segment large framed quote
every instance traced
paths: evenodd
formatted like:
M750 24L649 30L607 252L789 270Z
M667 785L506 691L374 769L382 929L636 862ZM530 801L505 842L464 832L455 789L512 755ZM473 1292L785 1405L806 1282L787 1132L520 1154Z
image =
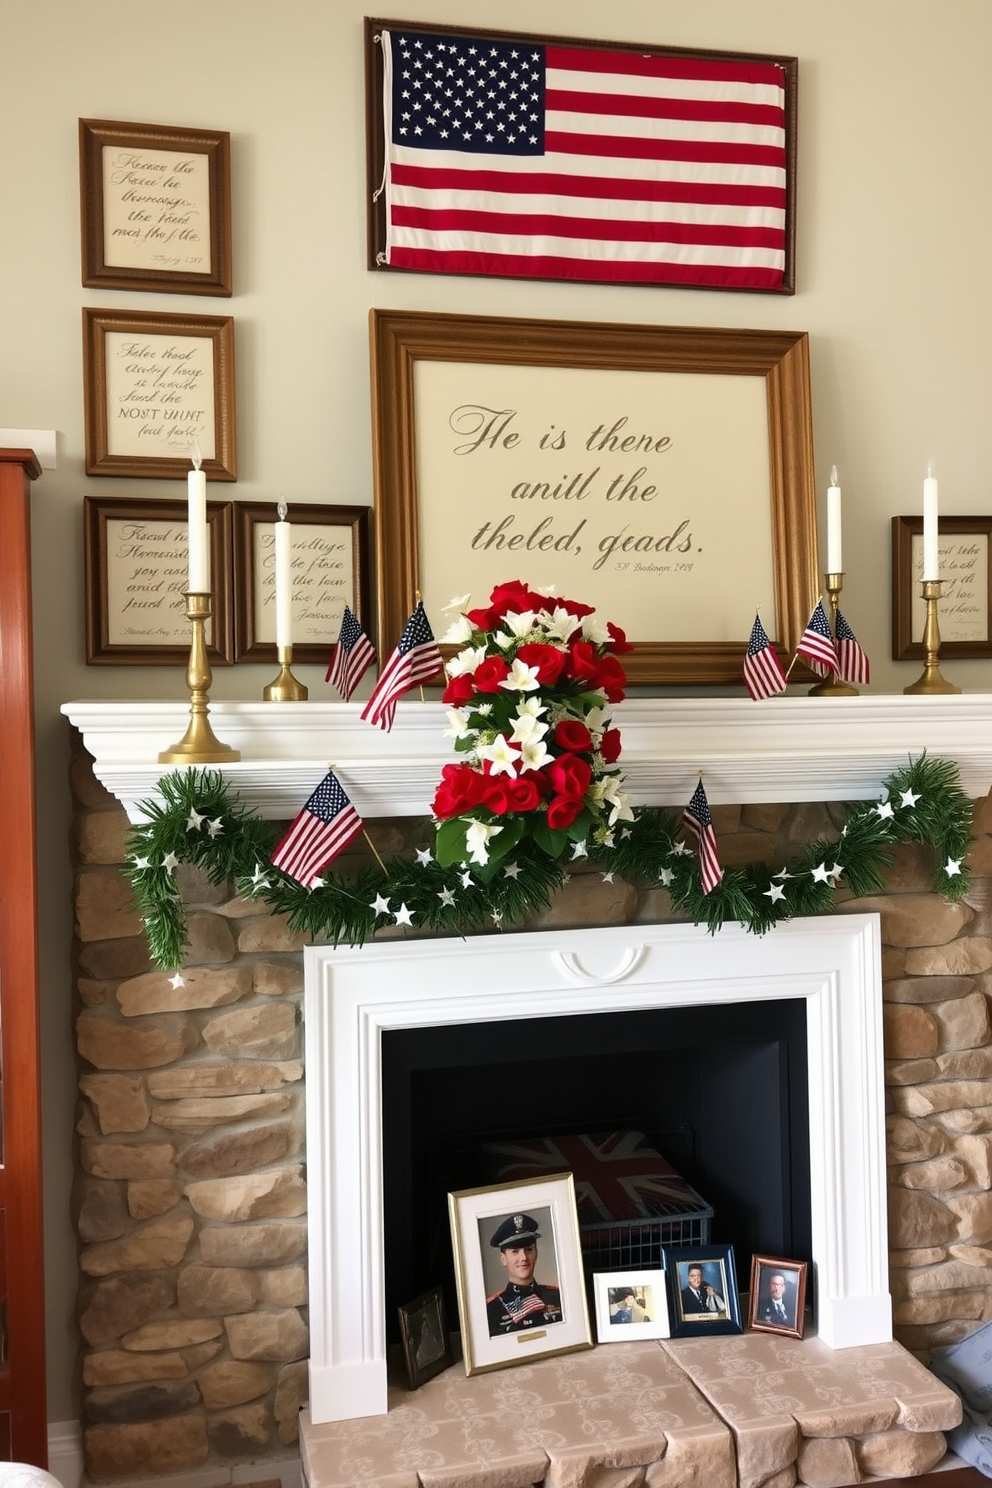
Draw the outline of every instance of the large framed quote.
M373 310L370 315L379 642L393 645L419 594L439 630L444 606L467 590L481 604L495 584L514 578L593 604L602 616L623 627L635 647L625 666L634 684L718 684L738 681L756 606L782 659L794 649L816 600L817 560L807 333L598 324Z

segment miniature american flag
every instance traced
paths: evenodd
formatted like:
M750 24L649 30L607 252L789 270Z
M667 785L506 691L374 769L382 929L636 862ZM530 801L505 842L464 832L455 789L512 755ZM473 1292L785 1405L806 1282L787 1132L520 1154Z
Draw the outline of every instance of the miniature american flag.
M818 600L797 647L797 655L802 656L809 660L818 675L825 676L838 670L838 661L836 648L822 601Z
M868 684L870 679L870 664L866 653L859 643L852 629L838 609L836 615L836 642L838 673L841 679L853 684Z
M332 648L324 681L332 683L347 703L364 673L376 659L376 654L371 642L347 604L343 613L338 639Z
M386 731L391 729L394 718L397 699L412 686L429 680L441 667L441 657L422 602L418 602L403 631L399 642L383 668L373 692L361 715L362 719Z
M704 894L710 893L721 881L723 872L719 859L715 833L704 787L701 778L683 814L682 824L695 838L698 844L701 879Z
M271 863L306 887L313 887L323 867L345 848L362 829L362 820L333 772L328 771L272 854Z
M761 622L760 617L756 614L743 665L743 678L752 700L761 700L786 691L787 679L772 644Z

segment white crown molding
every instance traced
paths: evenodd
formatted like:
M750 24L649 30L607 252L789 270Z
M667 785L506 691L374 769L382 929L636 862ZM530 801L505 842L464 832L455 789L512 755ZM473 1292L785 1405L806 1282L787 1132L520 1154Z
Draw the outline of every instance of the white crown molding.
M676 697L630 698L615 709L623 740L622 762L634 804L683 807L701 770L710 804L861 800L876 796L882 779L924 751L957 762L964 789L972 798L987 794L992 782L992 693L927 697L894 695L841 698L782 697L755 704L746 698ZM211 720L218 739L241 751L241 761L223 767L223 773L248 808L267 819L291 820L329 767L334 768L363 818L427 814L443 766L457 757L445 736L446 710L439 702L400 701L390 734L361 722L362 704L212 702ZM66 702L60 710L81 733L100 781L121 801L132 821L142 819L141 802L155 796L158 781L173 767L158 764L158 754L183 736L190 715L187 703L83 701Z

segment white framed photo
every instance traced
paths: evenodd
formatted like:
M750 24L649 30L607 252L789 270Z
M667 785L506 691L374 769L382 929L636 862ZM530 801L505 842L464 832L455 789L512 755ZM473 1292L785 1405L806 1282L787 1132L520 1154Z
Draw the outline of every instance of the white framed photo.
M593 1347L583 1276L573 1176L567 1173L448 1194L463 1355L467 1375L527 1363L534 1359Z
M599 1344L654 1338L668 1338L670 1333L665 1270L655 1269L593 1273L593 1282L597 1340Z

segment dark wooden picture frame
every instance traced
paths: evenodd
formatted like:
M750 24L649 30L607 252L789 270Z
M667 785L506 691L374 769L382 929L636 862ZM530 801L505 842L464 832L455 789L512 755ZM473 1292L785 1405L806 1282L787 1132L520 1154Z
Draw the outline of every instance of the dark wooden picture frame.
M992 516L941 516L938 521L938 544L942 592L938 607L941 657L981 659L992 657ZM924 609L921 591L923 515L901 515L892 517L892 656L894 660L924 659L926 655L922 640ZM972 631L984 631L983 635L964 640L959 633L961 625Z
M795 291L796 191L798 95L798 58L791 56L670 47L651 44L517 32L452 24L365 17L365 41L367 173L367 260L369 269L398 273L455 271L404 268L387 262L387 193L381 190L386 168L386 145L383 101L384 59L380 37L383 29L403 35L436 34L466 39L467 43L516 41L534 45L635 53L640 56L670 58L678 62L700 60L711 68L735 68L737 64L770 64L781 70L784 99L785 213L785 258L781 282L769 288L760 284L733 285L707 282L712 276L679 272L671 282L650 283L649 288L683 288L792 295ZM605 282L583 274L575 261L571 273L536 269L527 278ZM478 265L457 271L466 274L499 275L500 269L485 263L485 254L478 254ZM606 282L644 285L644 279L632 274L628 280L612 279ZM470 157L483 169L490 158L484 154Z
M808 1263L756 1254L752 1257L748 1317L748 1326L751 1330L768 1332L788 1337L802 1338L804 1329L804 1318L808 1271ZM775 1303L780 1300L785 1312L785 1320L779 1321L775 1314ZM781 1285L776 1292L776 1278L781 1278Z
M178 479L190 472L193 447L198 446L207 480L232 481L237 480L234 331L232 316L180 315L133 311L115 312L86 307L83 312L86 472L90 475ZM195 386L209 362L205 388Z
M703 1337L737 1334L743 1332L732 1245L683 1245L661 1247L667 1281L671 1337ZM701 1272L704 1292L714 1292L722 1305L711 1311L708 1307L697 1312L689 1308L685 1300L685 1290L691 1283L691 1273L698 1266Z
M339 634L341 611L337 606L327 610L327 627L321 630L322 618L308 620L298 612L306 606L306 594L299 596L309 574L314 576L310 592L318 592L316 582L323 573L331 577L332 571L316 567L331 561L344 563L344 569L333 572L332 585L367 630L370 623L371 511L368 507L294 503L288 504L287 519L294 530L294 610L293 655L295 661L325 662ZM275 662L277 658L273 621L271 637L262 637L259 616L262 578L257 561L257 527L277 521L277 502L234 502L234 587L235 661L240 662ZM343 558L335 560L327 545L336 541L344 548ZM308 551L296 560L297 528L301 547L305 542ZM325 529L345 529L337 539ZM301 564L298 580L296 562Z
M180 596L187 590L187 556L184 534L172 534L166 529L187 527L188 503L174 499L140 499L85 496L83 507L85 584L86 661L92 665L188 665L190 649L189 626L181 600L170 605L166 595ZM231 503L207 502L212 594L212 613L209 628L208 658L213 665L230 665L234 659L234 630L231 597L232 549ZM143 626L143 637L132 642L121 638L125 625L123 607L112 606L111 595L132 586L132 599ZM161 621L159 627L169 632L163 640L155 640L156 618L167 609L175 622ZM117 581L116 567L127 564L133 572Z
M472 404L475 384L488 378L502 395L507 377L537 378L546 413L560 404L567 422L575 372L595 371L595 393L606 405L615 381L622 390L629 374L649 373L658 383L638 393L659 406L672 384L691 383L697 420L707 421L710 396L753 379L753 419L746 427L758 453L750 475L756 491L753 504L741 496L741 463L723 473L735 526L708 516L723 574L701 595L701 608L719 637L666 642L658 602L645 590L640 604L660 634L641 642L623 612L601 611L601 617L626 628L638 643L624 660L628 678L635 684L738 684L754 612L756 577L751 573L747 599L732 592L729 577L738 578L744 539L757 543L768 574L765 625L785 665L801 636L815 602L818 580L808 344L806 333L601 324L374 310L370 314L378 636L399 636L420 592L430 616L444 607L454 590L471 589L475 603L485 602L492 581L464 538L449 574L431 578L437 552L420 537L425 513L451 531L470 515L472 501L487 500L485 484L502 482L494 522L513 508L505 494L503 432L488 436L482 454L489 465L459 471L457 503L439 510L438 482L422 478L419 467L426 451L443 449L444 475L448 479L454 427L443 408L425 407L416 390L422 370L452 363L454 384ZM545 553L507 546L496 582L517 577L538 587L558 578ZM579 562L566 555L568 578L558 588L574 598L597 606L597 577L589 553ZM727 449L698 434L694 445L708 458L722 459ZM555 457L553 479L576 469L565 453ZM585 506L614 521L601 496ZM542 460L536 427L526 448ZM672 547L655 561L674 562L679 551ZM586 469L600 458L585 455ZM522 417L538 418L529 406Z
M415 1390L453 1364L454 1360L442 1287L436 1286L397 1309L408 1382L411 1390Z
M230 136L227 132L92 119L79 119L82 268L82 285L95 288L220 296L232 295ZM206 267L195 266L206 258Z

